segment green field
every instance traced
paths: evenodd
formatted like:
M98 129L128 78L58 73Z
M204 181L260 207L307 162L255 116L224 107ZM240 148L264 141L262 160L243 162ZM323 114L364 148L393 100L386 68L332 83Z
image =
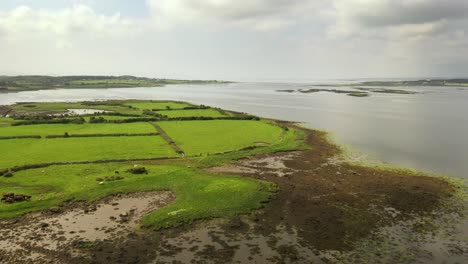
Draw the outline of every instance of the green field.
M0 117L0 126L5 126L9 125L14 122L14 119L5 117Z
M31 112L41 111L48 112L64 112L62 113L68 112L68 109L89 109L102 110L122 113L129 114L140 114L141 111L136 110L131 108L124 104L120 105L102 104L91 105L83 103L25 103L9 106L11 109L16 110Z
M15 136L38 135L44 136L49 135L62 135L66 132L71 135L90 134L104 134L127 133L155 133L156 131L151 124L139 122L140 123L111 124L43 124L37 125L15 126L8 126L0 127L0 136Z
M226 115L215 109L196 109L192 110L167 110L159 111L156 113L167 116L171 118L180 117L225 117Z
M13 92L48 89L86 89L91 88L95 89L104 88L122 88L145 87L156 87L175 84L207 84L228 83L224 81L210 80L189 80L161 79L129 76L70 76L45 76L35 75L31 76L25 75L20 76L0 76L0 93L5 92Z
M101 117L105 119L106 120L122 120L134 118L136 117L123 116L105 115L94 115L95 118L99 118ZM85 116L83 117L87 123L88 123L92 116Z
M44 138L36 139L0 139L2 154L0 161L0 171L13 168L11 177L0 176L0 193L14 192L33 196L32 201L10 204L0 203L0 218L10 218L56 206L68 200L97 200L114 193L170 190L176 194L176 200L166 207L144 217L141 222L146 226L161 228L205 218L226 217L248 212L260 206L262 202L269 198L276 187L269 183L253 179L209 174L201 169L252 155L302 148L301 133L294 129L287 130L271 122L262 120L215 120L142 122L117 124L111 123L89 124L48 124L11 126L12 118L0 118L0 137L39 135L62 135L66 132L70 135L93 135L93 137ZM92 103L39 103L9 106L13 110L30 111L32 120L48 122L39 111L53 112L73 108L115 110L120 113L131 113L147 118L156 116L144 115L143 109L163 109L167 106L174 110L162 110L156 112L173 117L222 117L224 112L213 109L180 109L191 105L183 103L160 101L137 101L133 100ZM16 166L63 162L85 162L105 161L105 163L66 164L16 171ZM95 136L99 134L118 134L154 133L158 131L154 124L159 124L163 131L160 136ZM147 167L149 174L133 175L125 171L136 164ZM95 179L114 175L116 170L125 179L101 184ZM134 117L101 115L105 120L124 120ZM154 159L150 161L128 161L136 159ZM186 155L177 154L181 149ZM92 116L84 116L88 122ZM235 118L236 114L225 112ZM115 160L128 160L125 162L115 162Z
M187 155L209 154L242 149L250 146L254 146L260 144L270 144L280 142L280 137L283 131L280 127L263 122L255 121L233 120L213 120L211 121L180 121L160 122L158 123L185 152Z
M68 82L68 85L74 87L78 87L82 86L85 87L99 87L103 86L110 87L137 87L139 86L144 87L153 86L157 86L159 85L150 80L128 79L115 80L111 79L100 79L98 80L75 80Z
M224 217L247 212L258 207L262 201L268 198L274 186L269 183L251 179L210 175L208 173L179 166L145 165L149 172L147 175L133 175L125 171L134 166L132 164L109 163L105 164L56 166L19 172L14 178L1 178L0 192L10 192L14 186L16 190L31 195L36 198L27 203L7 204L0 203L0 218L19 216L27 212L46 209L60 204L69 199L86 200L96 200L117 192L133 192L163 190L171 190L176 194L177 198L175 202L163 209L148 215L143 219L142 224L158 227L165 227L178 223L189 222L196 219L212 217ZM112 175L117 170L125 179L99 185L96 178Z
M117 159L151 158L171 156L176 156L175 152L170 147L160 136L144 136L142 137L103 137L81 138L34 139L22 139L0 140L0 149L5 153L0 160L0 169L10 168L19 165L36 164L54 162L79 161L87 161Z
M182 108L191 106L192 105L186 103L172 102L156 102L149 101L145 102L129 102L125 104L142 110L163 109L167 109L168 107L171 109L182 109Z

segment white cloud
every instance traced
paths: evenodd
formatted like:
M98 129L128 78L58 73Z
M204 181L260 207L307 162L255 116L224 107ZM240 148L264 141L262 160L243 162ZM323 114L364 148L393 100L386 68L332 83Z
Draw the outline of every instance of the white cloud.
M154 18L160 26L169 27L181 23L201 23L212 26L223 25L237 25L244 28L262 31L267 31L285 28L293 25L304 19L309 19L322 11L322 7L326 1L320 0L251 0L247 1L229 0L147 0Z
M468 2L464 0L301 0L146 0L149 16L137 18L128 18L119 14L104 15L96 11L91 1L80 0L66 8L62 7L35 9L21 5L10 11L0 11L0 60L7 63L0 64L0 72L72 74L107 74L111 73L190 78L219 78L223 79L285 77L315 78L326 77L362 77L426 75L434 73L438 75L458 74L468 67Z
M136 25L135 21L123 18L118 13L111 16L107 16L98 14L89 6L77 4L71 7L57 10L37 9L32 9L26 6L20 6L9 12L0 12L0 30L10 37L18 37L31 34L45 34L59 36L63 36L83 33L104 34L115 35L124 34L135 29Z
M337 35L347 35L373 33L380 33L379 36L388 34L385 30L414 32L417 34L423 33L430 34L435 32L448 22L467 19L468 13L468 1L464 0L446 0L442 1L438 0L334 0L335 11L334 25L331 29L332 34ZM447 30L451 27L445 27Z

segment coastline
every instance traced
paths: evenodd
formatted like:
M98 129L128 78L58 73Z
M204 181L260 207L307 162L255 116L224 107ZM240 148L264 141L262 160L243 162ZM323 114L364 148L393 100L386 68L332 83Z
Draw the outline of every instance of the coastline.
M466 219L467 211L466 197L459 195L464 190L442 178L422 174L416 175L404 170L397 171L350 164L342 161L338 164L328 163L327 159L340 153L339 147L327 139L327 132L310 129L305 129L309 133L308 142L313 144L313 149L262 154L244 157L220 166L205 168L208 172L223 175L250 177L275 183L280 189L263 207L248 214L226 219L201 220L194 223L138 235L131 241L121 240L100 243L97 250L92 249L93 256L100 260L111 259L117 261L125 251L125 262L139 257L140 252L147 252L145 262L166 263L172 261L203 263L230 263L243 262L272 263L375 263L409 263L434 261L427 258L428 250L433 250L439 261L451 260L464 262L464 252L468 252L468 244L452 229ZM102 252L115 247L139 249L134 252L125 250L111 254ZM437 243L441 248L426 248L426 243ZM317 168L322 171L314 175L306 175ZM388 195L388 201L378 199L382 194ZM303 129L290 122L275 121ZM348 179L340 177L351 169ZM357 188L365 191L358 196ZM449 256L438 256L448 251ZM386 175L378 176L373 173L382 173ZM304 160L297 157L309 157ZM334 191L336 195L328 195Z
M309 147L304 149L257 154L249 152L239 158L221 157L221 166L198 165L213 174L242 176L273 182L280 190L259 210L255 210L248 214L233 218L212 220L207 219L162 230L139 230L129 238L117 238L112 241L95 241L92 247L82 248L82 244L71 245L75 250L79 250L98 260L125 261L144 258L148 262L162 257L167 254L181 261L194 254L200 262L239 261L239 247L247 245L250 250L245 255L261 262L286 262L318 260L358 263L364 258L357 250L363 242L372 243L377 241L374 236L381 230L409 222L409 228L415 236L423 236L444 229L434 224L448 214L460 214L445 224L450 225L463 218L466 208L462 187L444 178L402 168L373 166L348 161L342 146L334 143L327 132L306 128L292 122L267 119L279 125L302 131L306 136L303 140ZM67 263L84 263L59 248L57 252L45 253ZM371 262L381 257L391 257L391 255L365 247L365 252L371 252L366 260ZM142 161L142 164L168 164L179 162L175 161ZM222 249L207 252L207 246L214 243L219 244ZM277 258L270 259L263 254L257 255L258 249L262 252L273 252ZM270 241L259 248L253 246L259 239ZM209 238L200 242L195 239L200 233ZM193 165L196 157L179 163ZM462 252L468 252L468 245L460 244ZM286 246L281 244L282 240L293 241ZM179 245L181 240L189 241L188 245ZM194 239L186 236L194 233L198 235ZM388 261L402 261L397 258ZM407 264L415 259L409 258ZM244 236L246 232L251 236Z

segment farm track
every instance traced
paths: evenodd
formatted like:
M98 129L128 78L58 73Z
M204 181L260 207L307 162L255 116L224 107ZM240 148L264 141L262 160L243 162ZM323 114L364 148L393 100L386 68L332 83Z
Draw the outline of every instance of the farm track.
M158 134L173 148L175 152L185 156L185 153L175 142L162 128L161 126L160 126L156 123L151 123L155 128L156 129Z

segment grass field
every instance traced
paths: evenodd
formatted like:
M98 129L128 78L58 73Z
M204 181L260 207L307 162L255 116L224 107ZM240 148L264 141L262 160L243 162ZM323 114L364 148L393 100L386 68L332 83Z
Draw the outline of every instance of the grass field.
M9 125L15 121L14 119L5 117L0 117L0 126L5 126Z
M172 109L183 109L181 108L192 106L190 105L185 103L173 102L156 102L148 101L144 102L129 102L125 104L142 110L163 109L167 109L167 107L171 108Z
M265 143L269 144L279 142L283 130L279 127L259 121L229 120L213 120L211 121L180 121L160 122L158 123L180 147L184 150L186 154L191 155L214 153L236 150L255 145L258 143Z
M9 106L11 109L32 112L38 111L53 112L66 112L70 109L89 109L102 110L122 113L131 114L140 114L141 111L136 110L129 107L125 105L111 105L107 104L97 105L91 105L80 103L63 103L34 103L20 104Z
M71 109L75 108L77 109L82 108L86 108L85 106L80 103L24 103L20 104L16 104L8 107L14 110L31 111L67 111L67 109Z
M21 76L0 76L0 92L13 92L33 90L52 89L77 89L100 88L121 88L144 87L156 87L175 84L203 84L226 83L225 81L209 80L186 80L164 79L158 79L130 76L49 76L44 76L36 75L32 76L25 75Z
M172 156L177 156L170 146L159 136L144 137L104 137L82 138L33 139L22 139L0 140L0 148L4 154L0 160L0 169L13 167L19 165L33 164L55 162L78 161L87 161L117 159L150 158Z
M122 116L104 115L96 115L93 117L98 118L102 117L106 120L121 120L135 118L135 117L126 116ZM86 116L82 117L87 121L85 122L89 122L89 121L91 117L92 116Z
M45 124L37 125L15 126L8 126L0 127L0 136L14 136L37 135L45 136L46 135L62 135L66 132L71 135L88 134L101 134L124 133L152 133L156 132L154 128L150 123L139 123L111 124Z
M222 117L226 116L219 111L215 109L196 109L192 110L167 110L159 111L156 113L160 114L165 115L171 118L178 117Z
M247 212L258 207L261 201L267 199L275 188L271 183L250 179L234 177L215 176L208 173L179 166L145 165L149 172L147 175L134 175L124 172L134 164L109 163L105 164L56 166L19 172L15 177L1 179L0 192L10 192L13 185L17 191L31 195L35 198L29 202L9 205L0 203L0 218L7 218L21 215L27 212L41 210L59 205L63 202L70 199L83 200L97 200L111 194L119 192L153 191L158 190L172 190L178 198L172 204L145 217L142 222L145 225L159 228L203 218L212 217L224 217ZM124 179L99 185L95 178L112 175L117 170Z
M157 122L167 134L162 136L62 138L40 139L8 139L0 140L0 147L2 154L0 161L0 170L25 165L59 162L129 159L143 159L163 157L174 157L170 160L70 165L53 166L13 172L13 177L0 177L0 193L22 193L33 197L31 201L11 204L0 203L0 218L8 218L57 206L70 199L83 200L97 200L109 195L122 192L135 192L161 190L172 190L176 195L176 200L168 206L144 217L141 223L146 226L161 228L188 222L198 219L217 217L226 217L248 212L260 206L261 202L269 198L275 189L272 184L257 180L232 176L212 175L201 169L255 154L297 149L302 147L299 131L294 129L287 130L266 121L228 120L206 120L204 121L165 121ZM115 124L110 123L98 124L54 124L15 126L10 126L12 119L0 118L0 136L55 135L62 135L66 132L72 135L89 134L140 133L153 133L157 131L153 124L146 122ZM164 109L168 106L174 109L190 106L184 103L148 101L132 101L105 102L101 105L82 105L78 103L34 103L33 107L25 105L14 105L13 109L36 111L61 111L65 109L79 108L110 110L142 114L144 109ZM189 117L202 116L219 117L223 114L215 109L196 109L194 110L163 110L157 112L172 117ZM149 174L139 175L131 175L125 171L136 164L147 167ZM115 171L119 171L124 180L106 182L102 185L95 179L114 175ZM131 117L102 115L104 119L113 120L126 119ZM183 149L187 155L183 157L176 153L177 146ZM206 155L228 151L229 153L217 155ZM171 138L178 146L169 145ZM260 146L253 149L243 149L250 146ZM204 156L189 157L200 154Z

